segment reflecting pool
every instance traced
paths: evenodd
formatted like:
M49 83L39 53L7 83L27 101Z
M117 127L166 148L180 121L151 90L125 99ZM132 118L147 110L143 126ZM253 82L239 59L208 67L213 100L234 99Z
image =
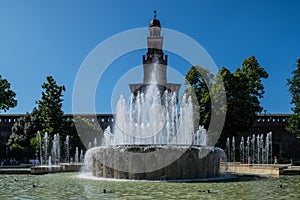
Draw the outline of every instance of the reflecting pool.
M279 178L266 178L244 177L237 181L201 183L189 183L157 182L119 181L101 180L95 180L80 178L78 173L59 173L61 174L38 175L0 175L0 199L91 199L180 199L269 199L300 199L300 176L283 176ZM102 192L106 189L106 193Z

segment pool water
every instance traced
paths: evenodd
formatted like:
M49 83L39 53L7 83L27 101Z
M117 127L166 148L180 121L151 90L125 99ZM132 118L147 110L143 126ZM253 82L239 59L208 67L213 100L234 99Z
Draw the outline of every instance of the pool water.
M0 175L0 200L9 199L140 199L217 199L296 199L300 199L300 176L284 176L277 178L257 178L253 177L249 178L242 178L238 181L198 183L155 182L137 181L121 181L99 180L79 178L79 173L62 173L58 174L38 175ZM106 189L106 193L102 192Z

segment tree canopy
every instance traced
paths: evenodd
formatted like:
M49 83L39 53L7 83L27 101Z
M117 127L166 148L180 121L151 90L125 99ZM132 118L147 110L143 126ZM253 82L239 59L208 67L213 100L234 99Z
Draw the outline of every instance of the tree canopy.
M41 100L37 100L38 107L34 108L32 112L25 115L18 119L16 123L12 126L12 133L10 136L8 143L11 151L10 154L17 158L19 157L24 158L33 158L35 152L36 142L36 137L38 130L43 136L47 131L51 139L54 134L58 133L62 135L68 131L72 130L70 123L65 123L65 119L63 118L62 103L63 101L62 96L62 92L66 90L64 86L58 86L56 82L52 76L47 76L47 82L42 84L43 91ZM66 128L67 125L70 125L68 128Z
M10 148L10 154L14 157L19 160L22 160L27 157L30 158L34 158L35 150L35 144L34 144L32 139L36 137L37 132L39 131L41 127L41 123L39 109L38 111L35 107L31 113L27 113L16 121L12 128L12 133L8 141L8 145Z
M15 99L16 95L16 93L12 90L10 89L11 85L5 78L4 80L0 74L0 113L2 109L5 112L11 108L15 108L13 107L17 106L17 100Z
M242 131L247 131L253 123L256 118L257 113L260 113L263 109L260 104L260 99L263 98L264 92L264 88L262 80L268 78L268 73L259 64L255 57L251 56L243 61L241 68L237 68L233 74L228 68L222 67L214 77L208 70L198 66L192 66L186 77L186 81L191 87L197 97L198 111L200 114L200 124L204 125L206 129L210 122L210 118L212 110L212 101L217 102L218 93L225 92L218 86L221 80L223 82L226 95L226 102L219 102L226 104L227 112L224 127L219 141L219 145L224 143L226 137L234 135ZM220 107L222 109L226 109L221 107Z
M220 72L222 76L224 81L227 99L227 116L225 122L225 131L231 132L235 133L248 130L252 125L256 118L256 115L261 112L263 108L260 104L260 99L263 98L264 92L264 87L261 80L268 78L268 73L259 64L255 57L251 56L243 61L241 68L237 68L233 74L227 69L223 67Z
M213 74L211 74L209 70L200 66L192 66L191 68L186 75L185 80L185 84L190 86L186 91L186 93L192 97L194 104L194 108L195 114L194 112L195 121L200 123L199 124L195 124L196 126L200 124L201 125L205 125L203 126L207 129L209 125L211 114L211 101L209 92L209 88L211 85L214 78Z
M63 115L64 113L62 109L63 96L62 92L66 91L63 85L61 86L58 85L52 76L47 76L46 78L47 82L43 83L42 86L43 90L41 100L36 101L38 105L38 109L40 112L41 124L42 128L41 132L43 133L48 132L48 134L53 136L56 132L62 134L64 130L63 129Z
M10 148L10 155L20 160L26 161L26 159L35 157L37 141L36 140L38 130L43 138L46 132L48 133L49 140L53 139L54 134L59 134L61 145L62 148L66 137L68 134L70 143L69 150L71 155L75 154L76 147L82 150L86 149L82 141L87 142L94 142L95 137L99 143L99 145L103 134L102 129L97 126L86 119L78 117L74 118L71 116L64 116L64 112L62 111L63 95L63 91L65 91L65 87L58 85L52 76L48 76L45 83L42 84L42 95L40 100L36 101L37 107L30 113L28 113L17 120L17 122L13 125L12 132L9 139L8 144ZM85 136L79 137L77 129L87 134ZM74 122L76 120L76 128Z
M288 120L288 124L286 128L287 130L288 131L295 134L296 136L300 137L300 59L298 59L296 68L292 73L292 77L291 79L287 79L287 82L289 86L289 91L292 97L292 99L290 103L294 105L294 106L292 109L293 113L289 119Z

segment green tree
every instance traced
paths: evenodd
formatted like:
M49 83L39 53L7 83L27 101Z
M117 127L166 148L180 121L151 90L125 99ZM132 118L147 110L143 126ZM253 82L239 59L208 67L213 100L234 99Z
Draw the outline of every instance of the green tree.
M207 70L203 71L205 69L193 66L187 74L186 79L197 97L200 115L200 124L205 125L206 129L210 122L211 111L221 113L227 109L226 117L224 127L218 143L219 146L224 146L226 137L235 135L243 131L247 131L253 123L256 118L256 115L262 111L263 109L260 104L260 99L263 98L264 91L264 87L261 81L269 76L267 73L259 64L255 57L251 56L243 61L241 68L237 68L235 72L233 73L228 69L224 67L217 73L215 77ZM226 94L226 102L219 101L218 98L224 91ZM217 106L212 109L212 100ZM224 83L225 91L221 88ZM222 80L223 84L220 84Z
M14 98L16 97L16 93L12 90L10 89L11 85L6 79L2 79L2 77L0 74L0 111L3 110L5 112L9 109L14 107L17 106L17 100Z
M235 72L231 73L228 69L222 68L220 72L223 78L224 83L226 92L227 104L227 112L222 137L219 144L222 143L224 146L226 137L235 135L243 131L247 131L251 127L253 123L256 119L257 114L261 112L263 108L260 104L260 100L264 95L264 88L262 80L268 78L268 74L263 67L260 66L257 60L253 55L243 61L241 68L237 68Z
M10 148L11 152L9 152L17 158L22 157L27 159L33 157L35 153L36 143L36 135L39 130L43 138L46 131L48 133L50 141L55 133L59 133L62 138L67 134L77 134L71 131L76 131L71 127L74 126L71 122L63 117L62 104L63 101L62 96L62 92L65 91L65 87L57 85L56 82L52 76L47 76L47 82L42 84L43 90L41 100L36 101L38 107L33 109L31 113L21 117L14 125L12 129L12 133L9 140L8 144ZM63 140L60 141L63 143Z
M228 115L225 124L229 127L224 129L226 130L235 132L239 132L247 130L251 127L256 118L256 115L262 111L263 109L260 104L260 99L263 98L264 92L264 87L262 83L262 79L268 78L268 75L264 68L260 66L258 62L254 56L251 56L243 61L242 68L237 68L235 72L232 74L227 70L223 68L221 71L223 71L223 78L225 85L227 93Z
M40 130L41 126L40 113L35 107L32 112L25 115L19 118L15 123L12 128L12 133L8 141L8 145L10 148L10 156L22 161L25 162L30 158L35 158L35 144L31 142L33 142L33 138L35 138L38 130Z
M234 74L227 68L223 67L219 73L222 78L223 76L224 87L225 85L227 110L225 122L223 130L219 142L220 143L224 144L228 136L233 136L239 132L247 130L252 124L254 119L253 118L256 114L252 110L248 111L247 109L252 106L250 99L249 90L247 89L248 85L247 78L243 75L236 72L240 71L238 69Z
M49 135L52 136L57 133L64 135L63 124L63 115L64 113L62 109L63 96L62 92L66 91L64 86L59 86L56 82L52 76L48 76L47 78L46 76L47 82L43 83L42 86L43 90L41 100L37 100L38 108L39 112L40 110L41 125L42 129L40 131L43 133L48 132Z
M292 109L293 113L289 119L288 120L288 124L286 128L286 130L294 134L298 137L300 137L300 59L298 59L296 68L292 73L292 79L287 79L287 80L289 87L289 92L291 93L292 99L290 103L294 105L294 106Z
M253 112L259 113L264 109L260 106L260 102L259 99L263 98L265 93L263 83L262 84L263 79L267 79L269 75L268 74L263 67L260 66L257 60L254 56L251 56L243 61L241 70L239 69L234 73L237 74L241 74L246 77L242 77L246 79L247 85L247 89L249 93L250 97L251 104L252 104L251 108Z
M49 140L53 139L53 135L59 133L61 145L61 150L64 151L64 142L67 135L69 136L70 148L70 155L74 155L76 147L83 150L86 149L81 140L82 139L86 142L93 142L95 137L100 144L103 133L101 128L92 123L88 119L82 118L74 118L71 116L65 116L62 110L63 97L62 92L65 91L65 87L57 85L52 76L47 77L47 82L42 84L43 91L41 100L35 102L39 105L30 113L28 113L17 120L12 129L12 133L9 139L8 144L10 148L10 156L26 162L30 158L35 158L36 148L37 143L36 138L38 130L41 134L42 139L47 131L48 132ZM85 136L79 137L77 130L78 128L80 133L87 133ZM74 122L76 120L76 128Z
M196 123L197 122L199 122L199 124L195 124L196 126L199 125L204 125L205 128L208 128L210 120L211 114L211 100L209 92L209 88L210 88L214 79L214 77L207 68L204 68L200 66L192 66L190 70L188 72L185 77L185 84L190 86L185 92L192 97L194 105L194 109L195 113L194 114Z

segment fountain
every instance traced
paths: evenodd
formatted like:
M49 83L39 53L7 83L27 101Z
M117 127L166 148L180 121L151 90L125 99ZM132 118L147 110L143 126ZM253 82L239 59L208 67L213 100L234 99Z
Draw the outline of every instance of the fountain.
M250 138L250 136L247 137L246 144L244 142L244 137L241 137L239 145L239 156L240 154L239 161L241 163L246 163L246 161L250 164L271 164L272 162L272 132L270 132L265 135L263 134L256 134L258 135L253 134ZM227 138L226 147L226 153L229 161L235 162L235 138L233 137L232 136L231 141L229 137ZM232 146L230 147L230 142ZM232 151L229 150L231 149Z
M79 163L83 163L84 161L84 154L82 149L80 152L79 161Z
M43 162L42 155L42 141L40 132L38 130L36 138L37 142L37 146L36 153L38 155L39 153L39 159L38 156L36 156L36 160L40 159L38 160L40 160L40 164L44 163Z
M231 153L230 142L230 138L228 137L226 141L226 149L227 159L230 163L231 159Z
M48 146L49 142L48 138L48 134L49 133L45 132L44 139L44 156L45 164L47 164L48 160Z
M94 138L94 147L97 147L98 146L97 142L97 138Z
M59 164L60 160L60 141L59 134L54 134L53 140L52 143L52 153L51 151L52 155L51 153L52 156L51 156L53 160L54 165L55 165Z
M232 162L235 162L235 137L232 137L232 151L231 155L232 159Z
M161 94L155 84L151 84L145 93L139 93L135 98L132 94L128 110L124 98L121 96L117 105L116 124L113 134L109 126L104 132L104 137L103 146L90 149L85 156L93 159L93 175L108 178L150 179L190 179L213 177L218 176L219 172L219 153L220 149L206 146L207 140L207 135L206 130L201 126L194 134L193 115L193 107L191 99L183 96L179 110L181 114L177 114L176 93L163 92L163 102L158 101ZM84 160L89 161L89 159Z
M245 150L244 141L244 137L241 138L240 147L240 161L241 163L245 163Z
M76 165L78 165L79 161L79 154L78 147L76 147L75 154L74 158L76 159L74 160Z
M80 168L84 159L83 150L80 150L80 156L78 147L76 147L75 158L75 163L72 163L72 158L70 158L70 137L67 135L63 144L63 148L61 149L60 139L60 135L58 133L53 135L53 139L49 141L49 136L46 131L43 138L43 145L42 142L42 137L40 132L37 132L37 156L39 154L40 158L36 160L40 160L40 165L38 165L31 167L31 174L41 174L61 172L68 172L79 171ZM44 150L44 155L42 155L42 150ZM63 163L60 161L64 161Z
M192 98L188 95L184 94L180 101L180 106L178 106L178 95L180 84L167 83L166 74L167 56L164 56L162 49L163 39L160 33L161 29L160 25L160 21L156 19L156 12L154 18L151 22L149 30L150 35L147 39L148 47L148 52L146 56L143 56L144 78L143 83L135 84L130 84L131 94L128 107L123 96L121 95L116 107L116 114L114 132L109 126L104 132L104 136L101 142L102 146L97 147L96 141L94 147L88 150L85 156L85 168L92 170L94 176L107 178L128 179L166 180L179 179L194 179L214 177L219 176L220 158L224 153L221 149L207 145L207 133L203 126L200 126L197 131L194 125L194 115ZM87 146L91 147L91 143Z
M43 139L43 144L42 142L42 138L40 132L38 131L36 136L37 140L37 152L41 152L39 154L40 158L39 158L41 165L51 166L52 165L59 165L63 160L64 164L69 164L70 162L70 139L69 135L67 135L63 144L63 148L61 149L60 139L60 135L58 133L53 135L53 140L49 142L49 137L47 132L45 132ZM50 142L50 145L52 141L52 144L49 148L49 144ZM76 150L78 151L78 149L76 146ZM83 155L83 149L82 151L81 149L82 153ZM50 154L47 153L50 152Z
M46 162L43 164L48 165L57 165L60 163L61 159L61 151L60 136L58 133L53 135L52 146L49 147L49 143L51 144L49 140L49 137L47 132L45 132L43 139L44 139L44 143L42 146L41 142L39 148L41 153L43 148L44 150L44 157L42 157L42 152L40 155L41 164L43 163L42 160L43 160ZM69 136L66 136L66 141L65 139L64 145L66 156L66 162L69 162ZM37 136L37 137L41 137L38 135L40 134L38 131ZM50 154L47 153L50 152ZM48 150L50 149L51 151Z
M68 163L69 163L70 159L70 155L69 140L69 135L67 135L66 138L64 145L65 143L65 155L66 153L65 158L65 162Z

